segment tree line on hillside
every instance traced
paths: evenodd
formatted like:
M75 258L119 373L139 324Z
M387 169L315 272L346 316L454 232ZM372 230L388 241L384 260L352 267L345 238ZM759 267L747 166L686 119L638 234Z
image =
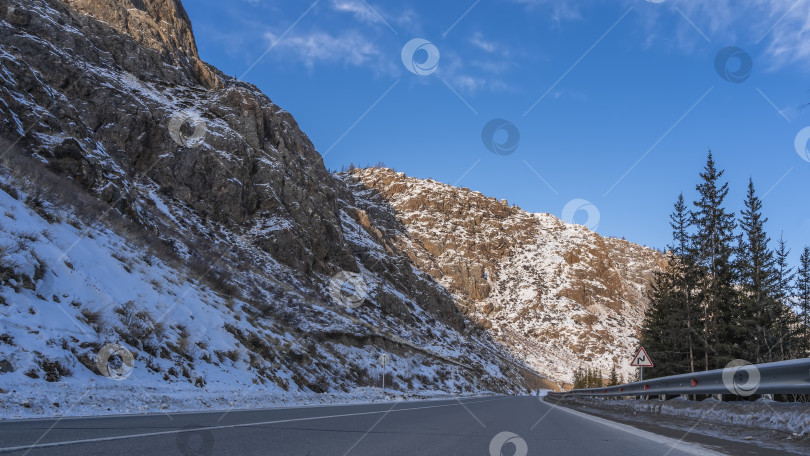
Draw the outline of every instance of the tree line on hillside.
M597 369L579 367L574 373L573 389L590 388L597 388L605 386L617 386L625 383L624 376L623 374L619 374L615 365L614 365L607 380L604 379L602 371Z
M797 270L788 265L789 250L782 236L773 244L766 230L767 219L763 214L763 204L750 178L743 208L738 216L725 207L729 188L710 151L697 188L698 199L688 206L681 192L670 216L674 239L667 252L669 268L656 274L649 293L650 303L640 335L640 341L655 362L655 367L646 369L645 376L655 377L722 368L735 359L759 363L807 357L810 351L810 247L804 247Z

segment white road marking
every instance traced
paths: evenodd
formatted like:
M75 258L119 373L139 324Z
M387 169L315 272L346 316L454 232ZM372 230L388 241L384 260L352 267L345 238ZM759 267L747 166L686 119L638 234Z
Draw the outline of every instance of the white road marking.
M208 426L146 433L134 434L57 442L53 442L41 444L0 448L0 453L24 450L35 448L44 448L86 443L91 443L111 441L145 437L150 437L202 431L256 426L314 420L338 418L367 415L403 412L436 408L454 407L459 405L456 403L406 408L396 410L384 410L331 415L286 419L228 425ZM505 399L506 397L497 397L497 398L468 402L467 404L479 403Z
M567 408L558 406L547 401L543 400L543 403L557 409L612 428L639 437L661 444L665 445L685 453L697 456L726 456L721 453L716 452L694 443L681 441L638 429L634 427L608 420Z

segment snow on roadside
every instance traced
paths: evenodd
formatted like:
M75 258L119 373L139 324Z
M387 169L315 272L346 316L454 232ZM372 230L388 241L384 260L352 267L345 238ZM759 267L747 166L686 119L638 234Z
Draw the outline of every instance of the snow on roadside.
M633 400L569 398L565 402L594 406L598 408L618 412L625 411L658 414L680 417L727 425L787 432L799 438L810 437L810 406L805 403L786 403L762 399L752 402L747 401L723 402L711 398L697 402L681 397L667 401L651 400Z
M169 391L163 386L153 386L133 385L102 378L98 380L91 379L82 388L66 383L47 383L38 386L37 390L12 391L2 395L3 399L0 403L0 419L23 419L57 417L98 416L165 413L166 414L219 411L224 412L238 410L306 406L363 404L393 401L453 399L459 397L473 397L491 395L495 393L454 394L438 391L423 391L418 393L384 392L378 387L361 387L348 392L335 392L320 394L297 392L269 392L258 386L239 389L225 386L200 389L190 385L176 385Z

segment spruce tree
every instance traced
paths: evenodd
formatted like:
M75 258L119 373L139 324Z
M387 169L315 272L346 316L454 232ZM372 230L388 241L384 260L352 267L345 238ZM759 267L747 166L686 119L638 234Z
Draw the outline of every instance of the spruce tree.
M702 339L704 355L704 366L706 370L724 367L730 361L741 356L741 343L738 330L740 313L735 285L735 273L733 261L735 217L723 207L728 193L728 184L719 182L725 172L716 168L711 151L709 151L704 171L700 175L701 181L696 188L700 196L694 203L695 208L691 213L691 221L695 231L691 242L692 254L698 267L702 269L698 285L700 290L699 297L703 315Z
M619 382L619 378L617 372L616 365L614 364L610 373L609 386L616 386L620 384Z
M774 295L777 305L776 329L778 336L778 342L774 349L778 355L775 359L782 360L797 358L798 345L798 334L797 330L799 323L798 315L794 311L790 301L793 296L793 289L795 274L793 268L789 266L789 258L790 252L782 235L780 235L775 253L774 272L775 276Z
M689 254L689 248L691 237L689 233L690 221L690 216L682 191L678 197L673 207L673 211L670 215L670 225L673 230L673 243L670 249L676 255L683 258Z
M669 249L677 255L677 261L672 264L674 286L678 293L679 302L676 306L677 312L675 323L679 325L680 330L676 331L678 340L683 347L683 355L689 363L683 367L679 366L680 372L695 372L696 344L697 334L696 329L699 325L699 310L695 297L695 285L698 274L691 243L690 226L690 214L685 202L683 193L680 193L674 205L674 210L670 217L670 225L673 231L673 244Z
M585 380L585 374L581 366L575 371L574 375L573 388L575 389L579 389L587 387Z
M764 226L767 220L762 213L762 203L757 195L752 179L749 179L748 189L740 219L741 235L738 242L737 263L737 273L740 283L740 311L738 324L733 327L739 329L737 336L740 342L743 353L749 354L752 362L759 363L773 360L774 347L779 341L776 324L779 314L778 303L774 298L776 291L776 277L774 269L774 256L769 247L770 240L766 234Z
M679 356L674 346L677 335L676 328L677 313L674 305L676 301L673 280L673 275L670 269L656 272L648 292L649 304L640 333L640 343L655 361L655 367L647 370L649 378L671 375L677 373L677 363ZM669 259L670 264L677 262L677 258L670 254Z
M695 343L697 334L694 329L700 323L696 318L699 314L694 295L695 267L690 250L689 213L681 193L675 203L673 212L670 216L674 242L669 247L667 266L666 270L656 273L648 294L650 303L641 332L641 344L656 361L655 367L648 370L650 378L695 371Z
M810 247L805 247L800 257L800 261L799 268L797 272L796 283L797 303L800 319L799 335L800 339L798 357L807 357L810 351Z

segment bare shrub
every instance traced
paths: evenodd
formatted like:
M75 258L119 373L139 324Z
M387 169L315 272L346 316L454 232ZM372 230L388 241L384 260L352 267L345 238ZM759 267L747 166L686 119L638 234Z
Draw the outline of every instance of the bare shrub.
M162 323L156 322L148 312L144 310L138 310L134 301L128 301L114 310L123 326L123 328L117 330L118 334L122 337L124 341L133 346L144 350L152 356L157 356L160 345L160 339L164 336L165 328Z
M86 323L95 330L95 331L100 334L106 331L106 327L103 320L101 311L93 311L84 307L81 311L81 314Z
M240 353L238 349L233 349L225 351L216 350L214 352L220 362L222 362L226 359L230 359L234 364L240 360Z
M65 377L72 375L72 372L67 367L62 365L58 360L41 360L39 363L45 374L45 380L48 382L56 382Z

